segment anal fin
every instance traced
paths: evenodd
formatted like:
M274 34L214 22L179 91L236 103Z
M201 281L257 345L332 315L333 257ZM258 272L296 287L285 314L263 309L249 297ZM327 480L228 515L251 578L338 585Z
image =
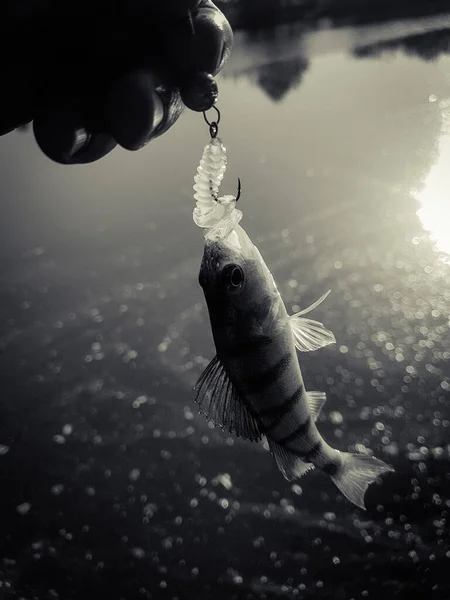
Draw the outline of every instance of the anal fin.
M262 436L257 421L248 408L239 396L223 364L216 355L206 368L195 386L196 394L195 400L199 405L199 411L215 424L244 439L257 442Z
M279 469L285 478L289 481L300 478L310 470L314 469L314 465L310 463L307 463L289 449L283 446L278 444L269 438L268 439L269 448Z

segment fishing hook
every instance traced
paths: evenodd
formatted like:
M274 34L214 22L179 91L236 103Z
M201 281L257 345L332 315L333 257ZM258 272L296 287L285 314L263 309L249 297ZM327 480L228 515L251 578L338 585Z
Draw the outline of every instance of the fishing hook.
M209 127L211 138L216 138L216 137L218 133L218 126L220 121L221 115L219 109L215 106L210 107L212 108L216 111L217 115L217 120L211 122L207 119L205 110L204 112L203 110L203 116L205 121Z
M235 199L236 203L237 203L241 195L241 181L239 177L238 178L238 186L236 200Z

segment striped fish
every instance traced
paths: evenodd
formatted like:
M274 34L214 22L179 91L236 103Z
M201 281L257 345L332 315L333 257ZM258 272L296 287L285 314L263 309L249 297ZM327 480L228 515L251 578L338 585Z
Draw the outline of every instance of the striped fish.
M231 230L222 228L220 234L205 235L205 244L199 279L206 299L217 354L205 370L196 385L196 399L202 412L215 424L242 438L257 442L265 436L279 470L289 482L300 477L315 467L325 472L348 499L364 510L364 496L369 485L380 475L393 469L380 460L364 454L341 452L326 443L315 424L326 398L323 392L306 391L296 350L311 351L335 342L334 335L320 323L304 316L322 302L329 293L324 295L308 308L289 317L274 280L259 251L241 226L233 222Z

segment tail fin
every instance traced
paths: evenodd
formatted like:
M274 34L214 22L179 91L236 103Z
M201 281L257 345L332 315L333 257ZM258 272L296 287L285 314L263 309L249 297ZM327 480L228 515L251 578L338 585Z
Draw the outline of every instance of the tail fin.
M363 454L355 454L344 452L341 453L342 463L336 474L331 476L332 480L345 497L359 507L365 510L364 497L366 491L370 484L374 482L378 476L386 472L394 471L394 469L379 459Z

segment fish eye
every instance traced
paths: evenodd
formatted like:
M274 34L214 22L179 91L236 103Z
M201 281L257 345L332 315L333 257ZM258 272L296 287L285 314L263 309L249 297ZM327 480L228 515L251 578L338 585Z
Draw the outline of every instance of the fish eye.
M238 265L230 264L225 266L222 272L222 277L224 282L228 289L232 291L236 291L240 289L244 281L244 273L242 268Z

